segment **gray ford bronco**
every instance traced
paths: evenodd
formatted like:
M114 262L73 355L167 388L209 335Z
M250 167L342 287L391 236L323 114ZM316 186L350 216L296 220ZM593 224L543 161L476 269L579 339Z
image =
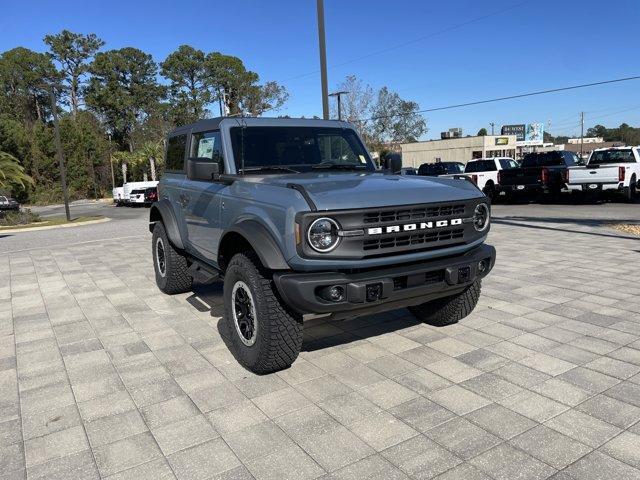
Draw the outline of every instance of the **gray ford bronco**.
M236 357L245 367L259 374L288 368L298 356L303 340L302 319L312 314L341 319L406 307L421 321L438 326L453 324L472 312L479 298L482 278L489 273L495 262L495 248L485 244L490 222L490 201L471 182L431 177L392 175L378 172L354 127L346 122L303 119L223 118L202 121L173 130L167 138L165 173L158 186L159 197L149 213L156 283L167 295L190 291L193 281L224 279L223 295L227 333Z

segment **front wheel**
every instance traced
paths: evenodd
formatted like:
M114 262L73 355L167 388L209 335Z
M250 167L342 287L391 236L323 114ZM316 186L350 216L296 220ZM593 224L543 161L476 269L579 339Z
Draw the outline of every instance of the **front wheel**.
M469 315L474 309L477 304L481 290L481 284L480 279L476 281L459 294L438 299L408 308L413 315L420 320L430 325L437 326L444 326L454 324Z
M258 258L252 253L239 253L232 258L225 273L223 294L227 331L236 357L243 366L257 374L266 374L289 367L297 358L302 346L303 334L302 318L285 304L277 294L270 272L263 268Z

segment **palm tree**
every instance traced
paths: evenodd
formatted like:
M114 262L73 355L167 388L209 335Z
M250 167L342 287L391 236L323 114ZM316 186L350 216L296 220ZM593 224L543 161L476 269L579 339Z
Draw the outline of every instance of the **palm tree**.
M157 165L158 159L162 159L164 147L162 142L157 142L151 141L144 144L138 151L140 164L143 164L149 162L151 177L153 181L157 181Z
M8 153L0 151L0 188L8 189L13 186L20 186L25 189L26 184L33 184L34 182L32 178L24 172L24 168L19 163L15 157Z

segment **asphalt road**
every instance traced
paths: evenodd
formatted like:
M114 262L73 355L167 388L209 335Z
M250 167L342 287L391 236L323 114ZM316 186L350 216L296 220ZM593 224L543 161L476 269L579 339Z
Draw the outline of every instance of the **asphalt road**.
M148 214L148 209L141 207L115 207L114 204L84 200L70 203L70 212L72 217L89 216L103 216L116 219L136 219ZM32 212L39 214L42 218L57 217L65 215L64 205L53 205L51 206L45 206L31 207Z
M103 216L109 218L109 222L72 227L4 234L0 231L0 253L14 252L42 248L49 248L57 246L65 247L71 244L77 244L114 239L120 239L126 246L126 242L148 234L148 222L149 208L137 208L118 207L97 202L75 202L69 207L72 218L84 216ZM64 206L35 207L31 209L45 218L56 216L64 216Z

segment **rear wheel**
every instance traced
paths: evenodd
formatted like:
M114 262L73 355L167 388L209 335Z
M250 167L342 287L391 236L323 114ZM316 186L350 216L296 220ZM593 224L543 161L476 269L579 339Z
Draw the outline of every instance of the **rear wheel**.
M494 201L496 199L497 191L496 193L496 188L493 182L488 182L485 186L483 190L483 192L490 200Z
M186 258L175 249L169 240L164 226L162 222L157 222L154 227L152 238L152 250L156 282L161 291L167 294L185 293L191 290L193 281L192 277L188 272L188 264Z
M469 315L474 309L477 304L481 290L481 280L477 280L461 293L455 295L438 299L415 306L409 308L412 314L420 320L430 325L437 326L444 326L454 324Z
M625 198L627 202L632 203L635 201L637 190L637 183L635 177L631 177L630 183L629 187L625 187L624 192Z
M276 291L270 272L263 268L256 255L248 252L234 255L226 270L224 280L224 301L227 330L236 357L241 364L255 373L266 374L289 367L296 359L302 347L303 334L302 319L300 315L292 311L280 298Z

